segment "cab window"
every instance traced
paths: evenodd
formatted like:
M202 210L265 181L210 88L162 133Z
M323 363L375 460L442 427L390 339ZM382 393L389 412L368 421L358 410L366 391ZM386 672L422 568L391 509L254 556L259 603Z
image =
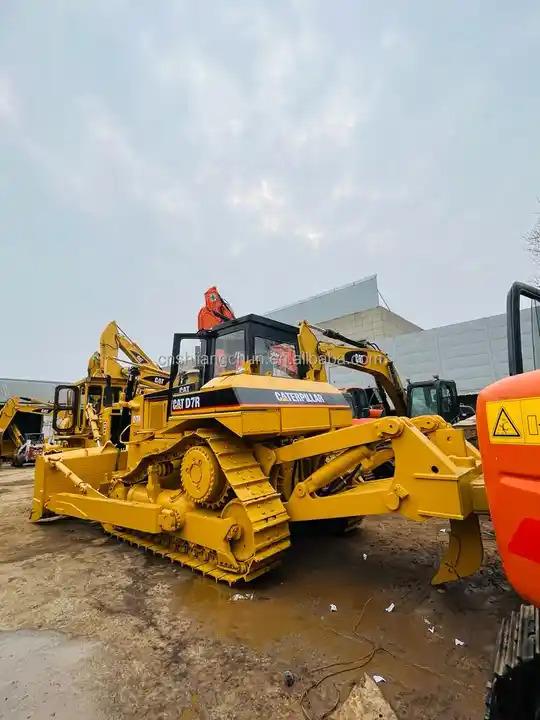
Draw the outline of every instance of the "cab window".
M452 394L448 386L443 384L441 387L441 414L443 417L450 416L453 410L453 401Z
M255 358L260 364L260 374L267 375L278 377L298 378L298 368L296 347L293 343L279 342L274 339L256 336L254 350Z
M426 415L437 414L437 406L436 389L432 386L427 387L414 387L411 391L411 416L414 417L422 415Z
M214 376L217 376L224 372L232 372L240 370L245 361L245 339L244 330L239 330L227 334L221 335L216 339L214 365Z
M87 402L93 406L96 413L99 413L101 409L102 397L102 390L101 386L91 385L88 390L88 395Z

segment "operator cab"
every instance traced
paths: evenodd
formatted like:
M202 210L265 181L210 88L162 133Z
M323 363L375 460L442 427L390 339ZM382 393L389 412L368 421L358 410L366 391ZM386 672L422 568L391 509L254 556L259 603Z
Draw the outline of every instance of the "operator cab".
M455 382L451 380L444 380L435 375L433 380L407 383L407 417L414 417L422 415L440 415L443 419L452 424L474 413L472 409L470 413L465 411L465 406L460 406Z
M110 378L94 378L90 380L84 380L75 384L62 384L55 387L52 422L52 428L59 437L71 437L74 443L76 436L80 436L81 444L84 444L84 436L88 431L88 421L85 409L90 404L97 415L105 407L109 407L121 399L124 388L118 384L111 385ZM110 436L114 443L117 438L120 415L120 409L113 409L111 413L110 426Z
M254 314L250 314L240 318L224 322L209 330L174 335L171 362L170 382L169 389L186 393L195 391L215 377L230 373L241 372L248 362L258 364L258 374L277 377L303 379L307 368L303 365L299 356L298 331L297 327Z

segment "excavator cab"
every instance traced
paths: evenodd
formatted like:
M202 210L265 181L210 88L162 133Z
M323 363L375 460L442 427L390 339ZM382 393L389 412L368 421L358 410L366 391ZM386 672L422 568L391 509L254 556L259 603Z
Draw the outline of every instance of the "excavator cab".
M296 327L261 316L252 314L240 318L221 323L210 329L192 333L175 334L173 341L171 370L169 386L182 393L195 391L216 376L245 370L247 362L253 364L261 375L289 378L305 378L306 369L300 360L298 344L298 331Z
M425 415L438 415L448 422L452 424L462 419L456 385L455 381L440 379L436 375L432 381L408 382L407 387L407 414L410 418Z
M52 427L55 432L62 435L75 432L78 422L78 415L80 399L80 390L78 385L59 385L55 388L52 423Z

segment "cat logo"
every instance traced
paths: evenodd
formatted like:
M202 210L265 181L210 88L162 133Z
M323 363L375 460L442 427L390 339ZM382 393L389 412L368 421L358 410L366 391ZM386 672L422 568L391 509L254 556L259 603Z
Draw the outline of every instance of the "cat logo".
M172 403L172 412L177 411L200 408L200 396L186 396L182 397L177 397L173 398Z

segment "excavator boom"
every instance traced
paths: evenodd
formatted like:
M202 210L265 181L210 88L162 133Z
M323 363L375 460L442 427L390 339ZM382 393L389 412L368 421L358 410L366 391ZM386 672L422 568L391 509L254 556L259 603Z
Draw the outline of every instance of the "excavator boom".
M100 350L91 357L89 363L89 376L94 377L98 376L126 380L129 367L135 366L139 368L139 385L149 389L158 389L165 386L168 381L168 374L133 340L121 329L115 321L111 321L104 329L100 337ZM121 359L119 355L120 351L126 356L127 360Z
M391 359L384 352L368 341L358 342L345 337L339 333L312 325L303 320L299 328L299 340L300 352L309 368L308 377L317 380L327 380L326 363L334 364L363 372L371 376L379 388L382 388L390 400L397 415L407 415L407 397L398 374ZM337 340L342 344L326 341L317 337L317 333L330 339Z

